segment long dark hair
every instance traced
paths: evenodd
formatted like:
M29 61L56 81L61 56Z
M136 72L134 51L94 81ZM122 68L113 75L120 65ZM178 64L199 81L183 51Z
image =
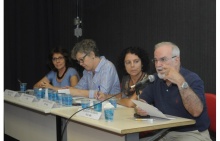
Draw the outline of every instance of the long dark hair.
M144 49L139 47L134 47L133 46L123 49L119 57L118 56L117 68L119 73L123 75L124 75L128 74L125 68L124 60L126 55L127 54L129 53L137 55L141 60L143 67L142 65L142 70L143 72L147 72L149 70L150 66L149 62L150 64L150 62L148 54Z

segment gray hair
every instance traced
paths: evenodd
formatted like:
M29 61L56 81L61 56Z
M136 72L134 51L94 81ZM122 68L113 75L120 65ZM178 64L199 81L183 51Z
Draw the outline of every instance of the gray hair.
M180 58L180 50L178 46L171 42L161 42L157 44L156 43L154 50L155 50L160 47L165 45L173 47L172 48L172 56L179 56Z
M78 52L88 54L93 51L96 57L97 55L99 58L99 51L96 45L95 41L94 41L91 39L85 39L81 41L77 43L76 43L71 52L71 56L75 61L76 59L76 55Z

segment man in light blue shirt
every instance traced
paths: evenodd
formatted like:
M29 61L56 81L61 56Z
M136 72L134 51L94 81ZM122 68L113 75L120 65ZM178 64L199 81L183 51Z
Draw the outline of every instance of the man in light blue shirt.
M78 60L78 62L85 70L83 71L83 75L79 82L74 88L70 88L70 93L74 96L82 96L92 98L94 98L94 95L99 91L106 94L116 94L120 93L120 84L117 72L115 67L113 63L108 60L103 56L99 57L98 47L97 49L96 44L93 40L89 39L85 39L80 42L76 44L72 50L72 55L71 55L73 59Z

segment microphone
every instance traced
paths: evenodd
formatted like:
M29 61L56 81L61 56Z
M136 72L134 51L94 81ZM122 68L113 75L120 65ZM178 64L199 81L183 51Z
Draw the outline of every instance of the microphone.
M153 82L155 79L154 75L148 75L148 77L144 77L142 81L139 82L134 85L130 86L130 90L131 89L142 86L144 84L149 82Z

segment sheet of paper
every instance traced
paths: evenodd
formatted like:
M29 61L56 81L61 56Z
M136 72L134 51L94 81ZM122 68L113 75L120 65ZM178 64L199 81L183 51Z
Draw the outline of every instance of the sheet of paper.
M165 115L155 107L147 103L136 100L132 100L132 102L136 104L137 106L146 111L147 111L147 113L151 116L152 116L168 119L172 119L174 118L170 118Z

